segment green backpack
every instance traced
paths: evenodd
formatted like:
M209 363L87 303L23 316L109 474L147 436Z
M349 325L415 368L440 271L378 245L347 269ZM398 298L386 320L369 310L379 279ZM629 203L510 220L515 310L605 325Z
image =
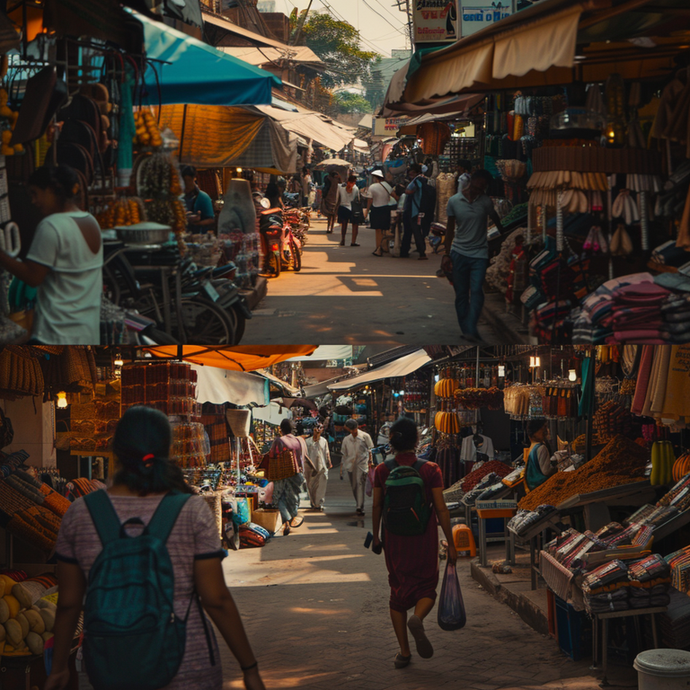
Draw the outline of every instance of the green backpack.
M143 524L137 517L121 523L106 491L100 490L84 497L103 547L90 570L84 608L84 654L87 672L92 685L100 690L155 690L169 684L176 675L184 655L186 639L186 625L192 601L183 620L174 613L174 573L166 541L189 495L172 493L165 496L148 524L139 536L129 537L124 529L129 524Z
M431 514L431 507L427 501L425 486L420 471L425 461L419 460L412 466L400 465L393 459L384 462L390 473L385 483L383 510L383 522L386 529L392 534L404 536L416 536L423 535L426 531Z

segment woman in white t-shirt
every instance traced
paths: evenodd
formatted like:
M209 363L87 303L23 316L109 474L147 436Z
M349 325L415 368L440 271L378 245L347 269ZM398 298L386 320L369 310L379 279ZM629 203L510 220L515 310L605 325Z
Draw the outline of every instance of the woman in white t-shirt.
M359 189L356 185L357 179L356 175L350 175L346 184L339 186L338 191L337 203L338 209L338 220L341 224L341 239L340 246L345 246L346 235L349 222L352 222L352 241L350 246L355 247L361 246L357 242L359 222L355 222L355 217L352 206L353 202L361 202Z
M367 213L370 217L370 228L375 229L376 237L376 248L372 255L379 257L383 255L382 241L384 232L389 232L391 225L391 211L398 198L390 184L384 180L384 173L379 170L374 170L371 176L377 181L369 187L369 191L370 197L368 201Z
M100 227L92 215L79 209L75 201L80 185L77 173L71 168L64 166L37 168L28 181L33 203L45 217L38 225L26 259L18 261L0 250L0 265L29 286L38 287L31 342L38 344L64 345L69 344L100 344L100 313L103 284L102 278L103 248Z

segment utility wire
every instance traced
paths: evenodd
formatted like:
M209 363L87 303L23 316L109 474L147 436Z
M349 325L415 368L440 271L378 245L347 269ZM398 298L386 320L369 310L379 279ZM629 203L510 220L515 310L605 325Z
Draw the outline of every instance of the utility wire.
M365 0L363 0L364 4L388 24L404 35L405 32L403 28L399 26L397 27L385 16L382 14Z

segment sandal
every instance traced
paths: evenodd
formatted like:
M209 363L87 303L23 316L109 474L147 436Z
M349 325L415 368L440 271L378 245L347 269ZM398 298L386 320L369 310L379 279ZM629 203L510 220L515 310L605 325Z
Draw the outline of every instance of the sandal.
M372 252L372 255L378 257L382 257L383 255L383 253Z
M411 661L411 655L406 657L399 653L398 653L394 660L394 665L396 669L400 669L405 667L409 665Z
M290 524L288 523L284 523L283 532L283 536L288 536L290 533Z
M290 521L289 524L291 527L296 529L300 527L303 523L304 522L304 518L300 516L297 516ZM299 520L300 521L296 524L295 525L295 520Z
M339 244L339 246L345 246L344 240L343 242L342 240Z
M415 641L418 654L422 658L427 659L432 657L434 653L433 647L424 630L423 622L417 615L412 615L409 620L407 626Z
M358 243L351 243L350 247L358 247L361 245Z

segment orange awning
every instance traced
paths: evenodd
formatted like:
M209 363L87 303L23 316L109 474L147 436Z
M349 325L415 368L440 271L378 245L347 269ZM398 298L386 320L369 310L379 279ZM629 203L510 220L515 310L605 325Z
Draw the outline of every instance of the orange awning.
M224 369L239 371L253 371L267 367L294 357L311 355L316 349L316 345L246 346L205 346L183 345L182 350L182 358L191 363ZM178 346L159 346L146 349L159 358L178 359Z

